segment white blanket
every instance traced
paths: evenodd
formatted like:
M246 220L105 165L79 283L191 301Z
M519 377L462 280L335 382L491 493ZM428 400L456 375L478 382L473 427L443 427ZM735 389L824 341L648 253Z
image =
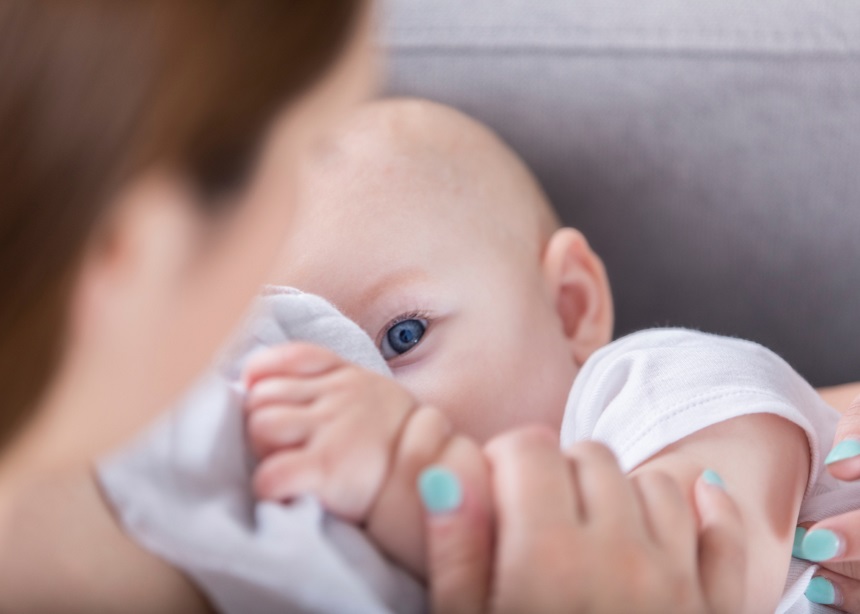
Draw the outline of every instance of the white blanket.
M310 497L288 505L254 502L250 489L251 459L244 437L241 406L243 392L237 381L244 359L257 349L290 340L304 340L328 347L350 361L384 374L391 374L368 335L321 298L284 289L270 288L260 302L248 331L234 343L222 365L204 378L180 405L133 444L101 464L99 471L102 486L128 533L142 545L186 572L196 581L220 611L236 614L299 612L421 612L425 610L424 590L413 578L386 561L357 529L330 516Z

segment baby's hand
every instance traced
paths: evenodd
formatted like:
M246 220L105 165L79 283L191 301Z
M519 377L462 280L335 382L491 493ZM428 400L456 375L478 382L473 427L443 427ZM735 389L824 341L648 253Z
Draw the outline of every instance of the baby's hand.
M253 484L256 495L262 499L283 501L304 494L316 495L327 510L351 521L364 522L388 474L398 435L407 417L417 405L413 397L395 381L347 362L325 348L303 343L292 343L271 348L252 357L245 370L247 429L253 451L261 461L255 472Z

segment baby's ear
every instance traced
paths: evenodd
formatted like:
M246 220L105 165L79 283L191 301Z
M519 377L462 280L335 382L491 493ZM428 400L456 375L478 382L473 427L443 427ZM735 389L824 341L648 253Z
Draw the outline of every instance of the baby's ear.
M542 266L547 283L575 362L580 366L595 351L610 342L612 336L614 313L609 282L601 259L593 252L584 236L577 230L570 228L561 228L552 235L544 251Z

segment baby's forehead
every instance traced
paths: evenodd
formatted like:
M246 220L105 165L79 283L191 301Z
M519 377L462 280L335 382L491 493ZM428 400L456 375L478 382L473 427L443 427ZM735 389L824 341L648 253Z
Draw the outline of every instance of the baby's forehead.
M457 157L430 147L366 138L328 151L311 167L304 197L306 207L318 210L317 218L326 214L331 222L371 215L378 224L397 223L404 216L422 217L424 225L438 226L453 223L468 223L481 224L481 215L490 212L500 214L489 206L492 199L491 179Z
M509 148L484 126L455 110L434 103L396 100L371 103L353 115L307 162L307 188L302 199L308 216L329 239L370 223L377 227L390 227L396 232L429 233L451 233L478 246L482 237L513 238L538 245L556 222L542 192L525 166Z
M372 113L361 113L335 133L310 157L308 169L320 179L333 176L347 177L352 180L385 180L400 179L441 183L468 176L473 181L480 179L482 166L474 163L474 156L469 155L467 143L474 139L463 138L462 126L456 131L456 123L448 120L447 115L429 114L434 118L431 122L423 116L402 118L402 111L376 111ZM494 152L490 146L483 149L484 157L491 158Z
M403 105L389 104L381 111L361 114L318 151L307 166L318 197L325 193L336 198L365 196L367 201L355 206L384 208L393 203L404 209L426 206L424 196L430 197L436 213L444 216L449 203L457 208L447 214L461 213L466 205L457 201L468 198L468 207L478 209L503 196L504 183L512 176L503 146L483 133L484 129L473 122L447 112L438 111L423 113L399 110ZM492 213L498 215L503 213L497 208Z

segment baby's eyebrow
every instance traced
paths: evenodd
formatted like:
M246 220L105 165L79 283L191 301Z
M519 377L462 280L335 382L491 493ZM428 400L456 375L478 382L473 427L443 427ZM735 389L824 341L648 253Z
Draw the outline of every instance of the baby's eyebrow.
M394 270L386 273L381 276L372 283L358 296L357 304L366 309L375 303L387 292L396 287L412 284L429 279L428 273L424 270L418 267L409 267Z

